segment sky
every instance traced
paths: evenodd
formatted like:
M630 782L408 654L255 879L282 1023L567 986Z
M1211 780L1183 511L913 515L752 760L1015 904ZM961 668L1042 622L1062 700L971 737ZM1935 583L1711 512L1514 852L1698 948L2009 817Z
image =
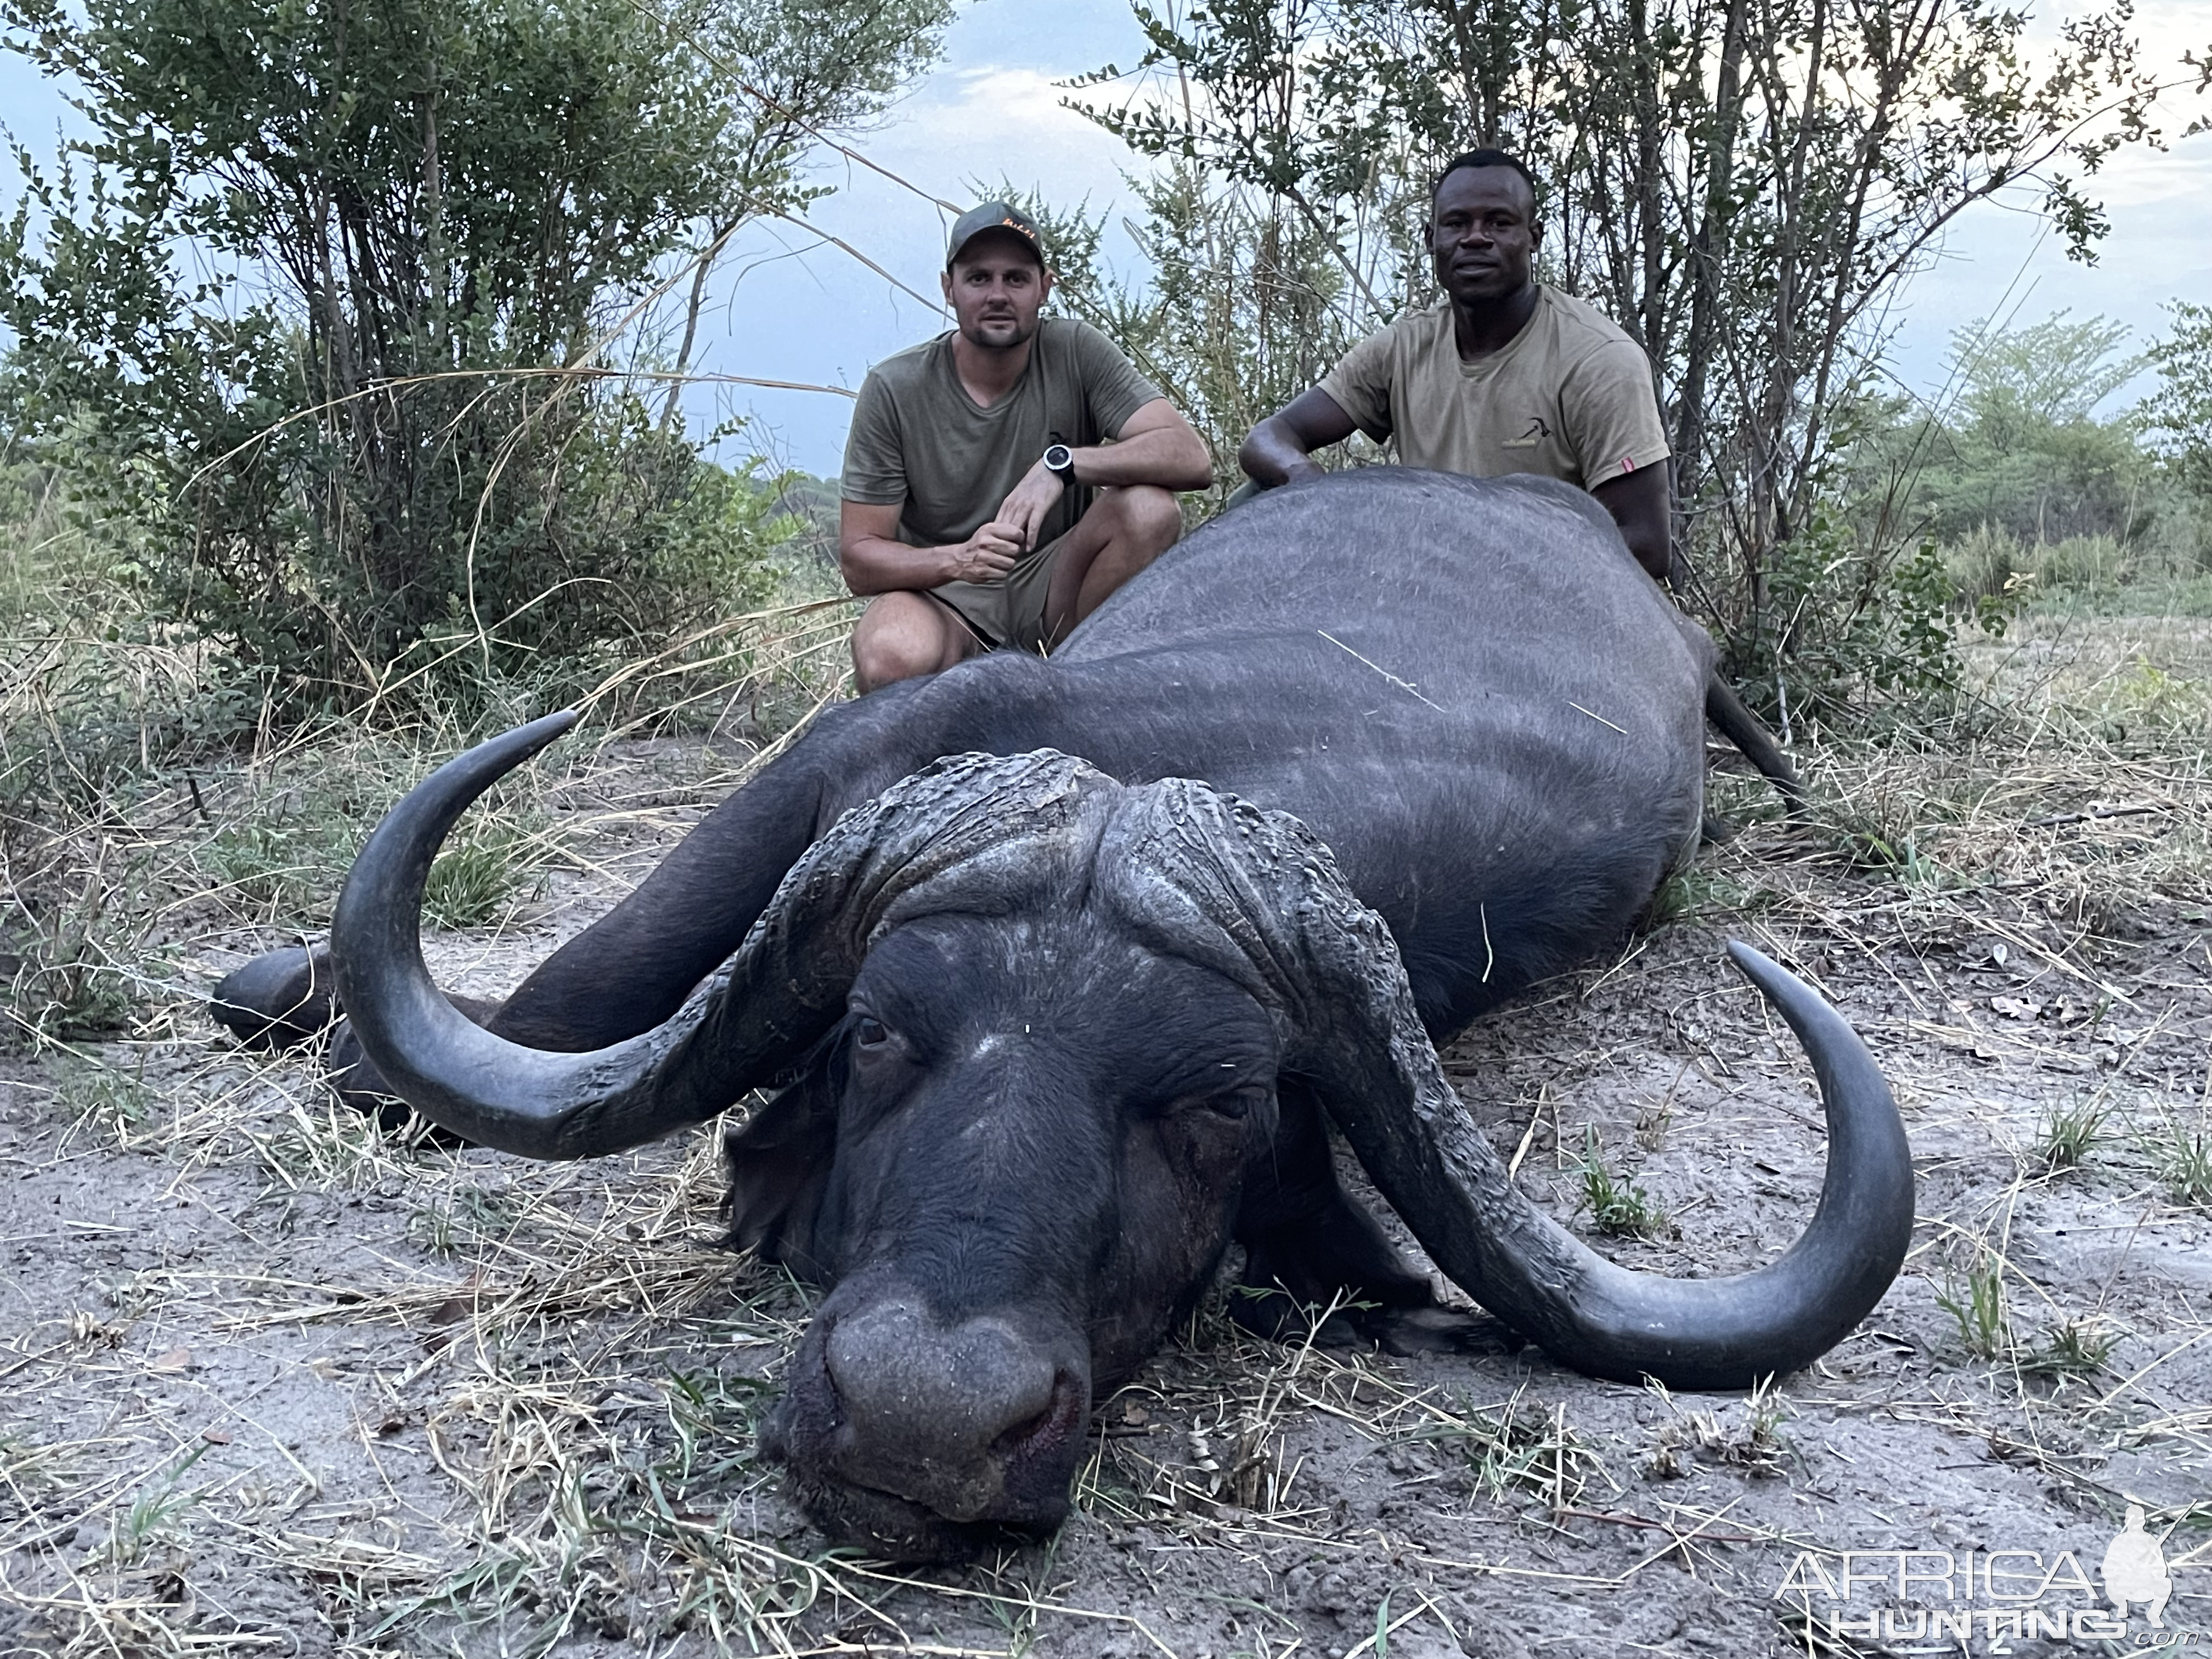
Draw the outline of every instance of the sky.
M1143 48L1126 0L970 0L950 28L943 62L854 146L927 195L965 204L977 179L1037 185L1053 201L1113 210L1131 198L1123 174L1140 163L1115 140L1064 106L1060 80L1110 63L1131 66ZM2020 203L1981 204L1955 222L1934 265L1911 280L1892 312L1891 368L1905 389L1932 396L1943 386L1952 331L1993 312L2024 325L2061 311L2117 319L2145 342L2165 331L2162 307L2178 296L2212 301L2212 133L2156 150L2126 151L2093 181L2112 221L2094 266L2071 264ZM941 330L942 317L835 246L781 223L748 231L719 267L697 367L711 374L856 388L872 362ZM912 191L852 163L837 160L819 171L838 190L809 211L811 224L861 249L908 287L933 296L949 216ZM701 429L736 415L750 422L732 445L823 475L836 471L850 405L842 396L720 385L691 388L686 409ZM2140 0L2136 21L2150 61L2177 76L2183 50L2212 47L2212 0ZM66 106L15 56L0 53L0 122L36 151L49 152ZM2177 133L2192 112L2212 113L2212 100L2170 103L2164 125ZM1108 256L1133 257L1126 238L1109 238Z

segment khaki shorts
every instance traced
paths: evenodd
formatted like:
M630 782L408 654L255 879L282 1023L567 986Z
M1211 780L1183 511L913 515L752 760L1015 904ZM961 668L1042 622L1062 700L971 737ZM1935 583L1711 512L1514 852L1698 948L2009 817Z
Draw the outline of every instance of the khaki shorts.
M955 580L927 591L955 611L989 650L1010 648L1042 655L1060 641L1045 637L1045 614L1048 591L1058 558L1073 530L1019 560L1005 578L988 584Z

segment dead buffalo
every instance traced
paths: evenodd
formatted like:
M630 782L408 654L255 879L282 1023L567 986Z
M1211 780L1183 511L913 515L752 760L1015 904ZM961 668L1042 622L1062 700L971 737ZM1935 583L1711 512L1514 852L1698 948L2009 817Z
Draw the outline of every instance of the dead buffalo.
M727 1142L736 1237L827 1288L768 1431L809 1510L832 1531L905 1558L961 1554L1001 1526L1046 1529L1063 1517L1091 1401L1130 1376L1206 1289L1232 1240L1247 1254L1238 1316L1265 1327L1349 1292L1365 1335L1398 1346L1450 1340L1458 1324L1333 1176L1324 1123L1333 1121L1436 1264L1481 1305L1570 1366L1603 1377L1727 1389L1805 1364L1848 1333L1891 1284L1908 1243L1913 1188L1906 1139L1884 1080L1843 1020L1780 968L1739 945L1735 958L1806 1043L1826 1101L1830 1161L1817 1212L1790 1253L1744 1276L1683 1281L1623 1271L1590 1251L1519 1194L1442 1073L1433 1047L1488 1007L1615 942L1691 850L1700 825L1711 646L1630 559L1605 513L1566 486L1377 469L1287 486L1203 528L1106 605L1050 661L1000 653L834 709L697 828L626 902L556 953L481 1028L453 1010L422 965L416 912L433 853L471 799L570 724L553 715L465 754L405 797L369 840L344 890L332 934L338 997L389 1089L472 1140L544 1159L611 1153L715 1116L756 1088L781 1087Z

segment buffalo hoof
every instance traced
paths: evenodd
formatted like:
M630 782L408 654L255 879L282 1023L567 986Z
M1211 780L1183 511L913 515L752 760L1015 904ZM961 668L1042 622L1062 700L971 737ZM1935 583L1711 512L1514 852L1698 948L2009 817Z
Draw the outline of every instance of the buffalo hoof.
M279 1049L323 1036L337 1018L329 946L321 944L312 947L290 946L266 952L232 972L217 985L210 1002L210 1013L246 1047Z
M1437 1305L1413 1309L1379 1310L1353 1325L1360 1338L1397 1357L1408 1357L1426 1352L1505 1356L1526 1346L1517 1334L1490 1316Z
M1426 1353L1509 1354L1525 1346L1516 1334L1488 1315L1451 1308L1431 1300L1397 1307L1355 1301L1316 1323L1323 1310L1316 1305L1299 1303L1279 1288L1239 1287L1229 1298L1228 1311L1237 1324L1272 1342L1302 1343L1310 1340L1325 1347L1372 1347L1401 1358Z

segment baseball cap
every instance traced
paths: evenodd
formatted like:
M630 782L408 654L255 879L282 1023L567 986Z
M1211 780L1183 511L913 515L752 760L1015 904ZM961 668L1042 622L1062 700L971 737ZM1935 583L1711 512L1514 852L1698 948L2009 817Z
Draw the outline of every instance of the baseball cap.
M969 240L987 230L1006 230L1024 238L1036 252L1041 265L1044 263L1041 237L1035 222L1018 207L1003 201L991 201L979 204L961 216L953 226L949 240L946 264L948 270Z

